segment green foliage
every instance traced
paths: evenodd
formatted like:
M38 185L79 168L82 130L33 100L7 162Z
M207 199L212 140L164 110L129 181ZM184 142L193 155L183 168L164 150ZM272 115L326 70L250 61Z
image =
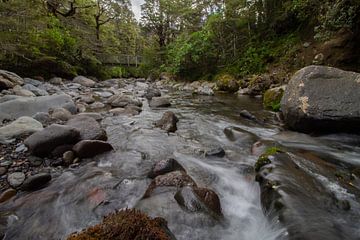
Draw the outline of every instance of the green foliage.
M281 153L283 151L279 148L275 147L271 147L266 149L265 153L262 154L258 159L255 165L255 171L257 171L258 172L262 167L271 163L271 159L270 161L269 156L273 155L277 153Z

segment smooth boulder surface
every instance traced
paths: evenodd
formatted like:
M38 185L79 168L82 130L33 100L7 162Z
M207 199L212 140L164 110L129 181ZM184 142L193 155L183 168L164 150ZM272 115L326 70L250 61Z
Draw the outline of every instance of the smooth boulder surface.
M93 118L89 116L83 115L81 116L77 116L69 120L66 125L77 129L80 133L80 139L83 140L101 140L105 141L107 140L107 136L105 130L103 130L98 122Z
M5 126L0 128L0 143L6 143L8 139L9 140L16 137L26 134L30 134L34 133L43 129L43 127L41 123L34 119L30 117L20 117L20 118L13 122Z
M78 76L73 79L73 83L77 83L83 86L88 87L94 87L96 83L96 82L90 79L83 76Z
M149 103L149 106L153 108L170 107L171 105L171 104L168 98L164 97L152 97L152 98Z
M23 79L15 73L4 70L0 70L0 91L5 89L9 89L14 87L16 85L23 85L24 83Z
M16 172L9 174L7 178L7 180L10 186L14 188L16 188L20 186L24 181L26 177L24 173L22 172Z
M16 85L12 90L14 94L18 96L29 97L35 97L36 95L32 92L21 87L22 86Z
M50 174L46 173L40 173L35 175L34 175L27 178L24 182L21 187L21 190L26 191L31 191L39 189L45 186L52 178Z
M0 121L3 121L5 119L16 119L22 116L32 116L39 112L48 112L52 108L63 107L67 109L70 107L76 108L70 96L65 94L57 95L37 97L21 97L1 103L0 104Z
M293 239L312 240L316 239L339 240L355 240L359 239L359 229L358 225L360 205L357 200L360 195L359 187L349 185L349 182L338 178L336 173L339 167L310 153L304 153L301 155L296 155L289 153L277 153L271 157L269 163L261 167L256 177L260 185L261 193L261 202L266 213L280 221L286 229L288 233L289 239Z
M155 123L155 126L160 128L168 132L175 132L177 129L177 122L179 121L178 119L174 113L170 111L168 111L163 114L162 118Z
M213 191L209 189L185 186L176 193L174 197L178 204L187 210L191 212L195 212L202 211L207 212L216 217L222 216L220 200L217 194Z
M302 69L295 74L290 81L281 102L281 107L287 126L295 130L303 132L335 132L344 131L360 133L360 74L358 73L345 71L331 67L319 66L309 66Z
M53 124L48 127L42 130L35 133L26 139L24 143L28 147L30 151L33 155L41 157L46 156L52 152L55 148L62 145L75 143L80 139L80 134L78 130L72 127L68 126L64 126L56 124Z
M77 143L73 148L73 150L79 158L90 158L103 153L113 150L113 147L108 143L103 141L95 140L84 140Z

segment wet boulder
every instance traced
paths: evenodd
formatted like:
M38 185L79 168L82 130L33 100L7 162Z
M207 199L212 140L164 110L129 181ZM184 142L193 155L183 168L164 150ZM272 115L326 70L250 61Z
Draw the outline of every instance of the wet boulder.
M360 88L360 74L358 73L345 71L331 67L319 66L309 66L302 69L295 74L290 81L281 102L281 107L285 122L289 128L303 132L339 132L343 131L360 133L360 100L359 96Z
M175 132L177 129L177 122L179 121L175 114L173 112L169 111L168 111L163 114L162 118L155 123L155 126L164 130L168 132Z
M214 217L218 217L222 216L220 200L217 194L212 190L205 188L201 188L195 187L185 186L176 193L174 197L178 204L184 208L188 211L193 212L197 212L202 211L208 213Z
M188 175L183 171L174 171L169 173L155 177L155 178L148 187L144 195L144 198L150 197L156 188L163 187L171 187L180 188L186 186L197 186L194 180Z
M42 130L35 133L26 139L24 143L28 147L30 151L33 155L41 157L46 156L52 152L55 148L62 145L76 143L80 138L80 132L76 129L72 127L59 125L57 124L53 124L48 127Z
M264 108L270 110L275 111L279 111L280 109L280 103L284 94L285 88L286 90L286 85L284 85L282 86L269 89L264 93L263 100L263 104Z
M167 159L159 161L156 163L148 174L149 179L150 178L154 178L160 175L162 175L170 172L179 170L180 171L184 171L185 173L185 170L178 161L172 158L168 158L170 159Z
M205 152L205 157L217 157L221 158L225 156L225 150L221 147L215 147L217 148L210 149Z
M49 182L52 180L51 174L47 173L40 173L35 175L34 175L27 178L23 183L21 187L21 190L26 191L32 191L37 190L43 187Z
M161 95L161 91L157 89L153 88L149 88L149 90L148 88L144 96L147 100L151 100L154 97L160 97Z
M113 107L117 107L124 108L131 105L142 107L142 103L140 100L133 96L121 94L120 94L112 96L108 99L108 103Z
M105 130L101 128L100 124L93 118L89 116L83 115L79 115L69 120L66 125L72 127L76 129L80 132L80 139L83 140L99 140L106 141L107 139L107 135Z
M113 147L108 143L103 141L95 140L83 140L74 145L73 150L78 157L83 158L90 158L103 153L113 150Z
M170 107L171 105L171 104L168 98L164 97L153 97L150 101L149 103L150 107L155 108Z

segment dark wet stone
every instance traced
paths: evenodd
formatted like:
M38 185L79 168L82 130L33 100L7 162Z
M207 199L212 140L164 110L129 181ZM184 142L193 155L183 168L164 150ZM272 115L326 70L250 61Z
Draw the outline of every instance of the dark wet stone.
M250 113L250 112L246 110L242 110L240 113L240 116L246 119L255 121L257 120L255 116Z
M155 164L152 169L148 174L149 179L150 178L154 178L160 175L161 175L174 171L180 170L185 172L185 170L175 159L169 158L171 159L162 160L156 163Z
M26 191L31 191L39 189L45 186L52 178L50 174L46 173L40 173L35 175L34 175L27 178L24 182L21 187L21 190Z
M100 154L106 152L113 150L113 147L108 143L103 141L95 140L84 140L77 143L73 148L73 150L79 158L90 158Z
M164 175L160 175L155 178L151 183L146 191L143 198L150 197L154 190L159 187L173 187L180 188L186 186L196 186L196 184L194 180L188 175L183 171L174 171Z
M83 140L99 140L106 141L107 139L107 135L104 129L102 129L99 123L93 118L89 116L85 116L83 115L81 116L77 116L69 120L66 125L72 127L76 129L80 132L80 139Z
M40 166L45 161L42 158L34 156L29 156L28 159L30 163L31 166L36 167Z
M146 99L150 100L154 97L160 97L161 95L161 94L160 90L156 89L147 89L147 90L144 96Z
M191 212L195 212L202 211L207 212L214 216L222 216L220 200L217 194L213 191L209 189L186 186L181 189L176 193L174 197L178 204L183 207L187 210Z
M63 156L63 160L65 164L69 165L74 161L75 157L75 153L72 151L68 151L64 153Z
M62 157L65 152L70 151L71 151L74 145L62 145L57 147L51 152L51 156L55 158L57 158Z
M53 124L41 131L37 132L26 139L24 143L29 149L32 154L39 157L46 156L52 152L56 147L67 144L75 143L80 139L80 134L78 130L72 127L59 125L57 124Z
M0 167L0 176L1 176L7 173L7 168L4 167Z
M208 157L219 157L221 158L225 156L225 154L226 154L224 149L220 147L216 147L218 148L215 148L205 152L205 156Z
M170 111L168 111L163 114L162 118L155 123L155 126L160 128L168 132L175 132L177 129L177 122L179 121L178 119L174 113Z
M12 197L16 195L16 193L17 193L15 189L13 189L11 188L6 190L0 194L0 203L2 203L7 201L12 198Z

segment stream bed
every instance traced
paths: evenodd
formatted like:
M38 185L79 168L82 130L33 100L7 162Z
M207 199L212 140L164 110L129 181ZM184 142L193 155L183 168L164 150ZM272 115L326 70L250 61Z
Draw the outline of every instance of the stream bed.
M360 231L358 226L360 222L359 189L358 177L352 173L360 164L360 136L342 135L312 136L283 130L279 123L275 121L275 114L264 110L261 103L261 99L230 95L199 96L177 91L167 93L171 98L172 107L164 109L151 109L145 99L142 113L135 116L106 116L101 122L115 151L100 155L88 161L78 168L68 169L55 177L47 187L35 192L19 194L11 201L0 206L2 225L6 225L6 239L65 239L69 234L100 222L103 217L117 209L134 208L142 210L153 217L160 216L167 220L169 228L178 240L202 239L253 240L312 239L300 237L305 228L287 225L292 223L282 221L272 209L263 210L260 186L255 180L256 174L253 167L262 151L267 147L275 146L285 149L293 154L301 153L303 157L311 155L325 160L332 168L328 171L322 170L323 163L304 164L299 168L306 169L311 181L319 181L322 187L321 191L328 192L351 205L350 209L335 208L330 204L316 212L311 210L318 205L308 206L308 219L315 222L319 213L328 212L321 220L329 223L329 227L337 227L332 222L340 218L339 226L347 226L341 236L323 235L323 239L360 239ZM182 209L175 200L173 191L160 191L148 198L143 199L143 195L151 181L146 175L155 162L168 158L174 158L182 165L199 186L212 189L219 195L224 219L219 221L203 213L190 213ZM154 122L160 118L164 112L169 110L174 112L179 119L177 132L169 134L153 126ZM335 171L345 172L353 177L349 189L337 182ZM226 157L205 157L204 152L222 147L226 153ZM252 113L259 121L248 120L240 117L239 112L244 109ZM300 178L291 178L291 171L280 176L290 183ZM305 206L292 205L294 197L289 196L290 209L298 209ZM320 234L326 234L328 228L321 229ZM302 201L302 196L298 195L296 201ZM297 221L306 221L306 215ZM307 192L310 197L312 192ZM293 232L289 234L291 227Z

